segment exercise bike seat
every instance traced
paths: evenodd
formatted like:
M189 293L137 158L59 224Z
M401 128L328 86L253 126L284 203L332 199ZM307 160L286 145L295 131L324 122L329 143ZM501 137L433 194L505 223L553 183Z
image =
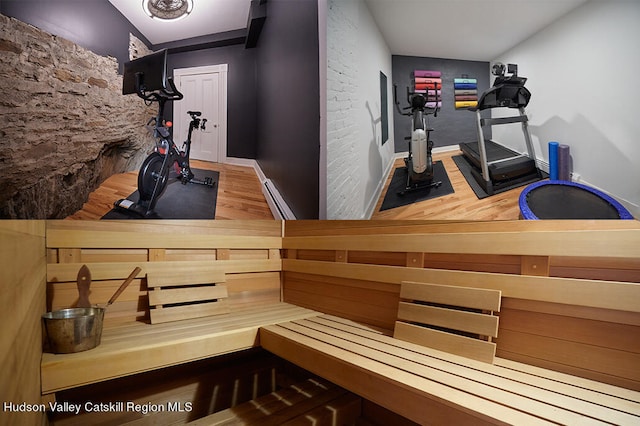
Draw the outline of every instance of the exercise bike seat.
M202 115L202 113L198 111L187 111L187 115L188 114L192 116L198 117Z

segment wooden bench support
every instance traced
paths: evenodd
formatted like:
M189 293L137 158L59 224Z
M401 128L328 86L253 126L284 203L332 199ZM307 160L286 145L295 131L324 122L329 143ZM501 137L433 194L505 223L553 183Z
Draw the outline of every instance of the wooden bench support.
M356 323L333 316L323 315L317 317L262 327L260 334L261 345L266 349L369 400L421 424L588 424L593 423L640 424L640 393L541 369L529 369L526 365L496 359L496 365L480 362L398 340Z
M329 426L355 423L361 413L361 398L330 383L313 379L305 381L225 410L213 414L189 423L193 426L235 425L258 425L262 426L301 425L307 424L317 426L325 425Z
M41 361L42 393L46 394L65 389L115 378L259 346L258 333L259 327L280 322L310 317L320 314L314 311L284 303L278 303L222 315L152 325L140 322L104 329L100 346L80 353L64 354L44 353Z

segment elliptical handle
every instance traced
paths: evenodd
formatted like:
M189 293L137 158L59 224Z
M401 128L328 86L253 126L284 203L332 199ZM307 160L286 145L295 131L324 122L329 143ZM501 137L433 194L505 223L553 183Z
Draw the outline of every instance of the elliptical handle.
M397 98L397 84L394 84L394 103L399 114L402 115L409 116L413 114L409 112L410 113L403 112L399 105L399 102ZM411 106L403 108L404 110L409 109L412 107L409 107ZM408 87L407 90L408 92Z
M394 103L399 113L402 114L402 112L399 106L399 102L397 98L397 84L394 83L393 88L394 86Z
M434 117L437 117L439 109L438 104L440 101L441 103L441 95L439 96L437 91L442 89L442 87L441 86L439 90L438 88L438 84L436 81L434 84L435 100L435 104Z

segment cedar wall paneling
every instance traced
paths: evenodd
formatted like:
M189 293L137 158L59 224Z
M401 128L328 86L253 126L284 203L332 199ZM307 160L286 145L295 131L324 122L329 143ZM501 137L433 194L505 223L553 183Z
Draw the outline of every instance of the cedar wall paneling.
M45 223L41 221L1 221L0 227L0 308L4 322L0 336L0 384L0 400L4 404L10 403L35 405L41 403L40 390L40 361L42 353L42 337L41 316L45 311L46 268L45 247ZM8 410L3 405L3 411L0 415L0 423L9 425L42 424L43 413L38 411L20 412Z
M525 221L499 222L345 221L318 222L298 221L285 223L283 274L283 301L358 321L392 332L396 316L400 281L406 280L501 289L504 298L497 341L497 356L638 390L640 386L640 268L640 224L636 221Z
M219 267L225 272L231 310L237 310L280 301L281 241L281 222L277 221L155 221L97 222L47 221L47 305L50 310L74 306L77 302L76 274L82 265L86 263L92 274L90 301L95 304L106 303L130 272L138 265L143 270L105 314L105 326L132 321L147 321L149 309L145 274L150 271L184 271L187 282L190 270Z

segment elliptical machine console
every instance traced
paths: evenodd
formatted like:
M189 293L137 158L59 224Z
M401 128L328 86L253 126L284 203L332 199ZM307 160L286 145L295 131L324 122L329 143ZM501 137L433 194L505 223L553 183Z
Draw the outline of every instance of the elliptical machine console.
M411 117L411 136L405 138L409 143L408 155L404 160L407 173L407 178L404 190L398 194L403 195L407 192L426 188L437 187L441 185L442 181L434 181L434 175L432 155L433 142L430 138L430 133L435 129L428 127L428 115L436 117L439 110L439 104L441 100L440 89L436 82L434 90L427 90L423 93L413 92L407 86L407 101L409 105L401 109L397 97L397 85L394 85L394 102L399 114Z

